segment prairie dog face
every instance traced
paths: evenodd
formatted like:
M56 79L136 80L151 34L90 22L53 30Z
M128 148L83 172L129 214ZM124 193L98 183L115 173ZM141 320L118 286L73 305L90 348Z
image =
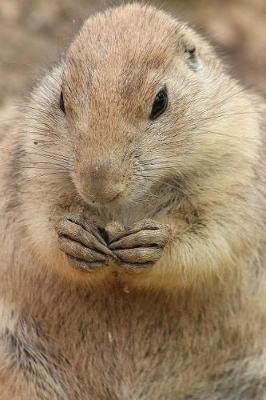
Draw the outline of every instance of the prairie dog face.
M57 106L57 122L68 143L68 149L73 165L71 176L77 192L85 202L106 212L111 210L114 215L130 208L136 213L140 204L148 216L153 216L167 204L178 197L180 189L196 176L209 174L213 167L217 169L224 158L228 161L235 150L231 138L238 140L239 125L235 124L235 117L238 92L234 82L225 75L221 66L207 43L193 31L166 14L153 8L134 4L111 9L88 19L68 51L58 86L55 91ZM223 134L230 131L231 140ZM239 112L242 106L239 99Z

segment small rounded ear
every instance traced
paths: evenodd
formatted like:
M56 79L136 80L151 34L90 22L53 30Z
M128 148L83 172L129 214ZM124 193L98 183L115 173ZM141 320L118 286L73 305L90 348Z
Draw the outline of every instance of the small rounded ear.
M178 43L179 55L181 55L189 68L194 71L198 71L205 67L210 67L218 69L223 70L223 66L217 57L214 49L212 45L202 36L190 28L186 25L182 25L179 31L178 39Z
M185 59L188 65L192 70L196 71L199 66L199 61L197 49L195 44L186 40L183 41L182 49L184 56Z
M186 57L187 60L193 63L196 62L197 55L196 53L196 49L195 45L191 44L191 45L184 47L184 53Z

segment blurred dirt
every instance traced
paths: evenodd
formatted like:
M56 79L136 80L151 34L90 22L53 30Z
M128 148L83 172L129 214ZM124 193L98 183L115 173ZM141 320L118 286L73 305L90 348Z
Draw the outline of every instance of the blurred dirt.
M89 14L114 3L113 1L74 0L0 0L0 39L1 43L0 58L0 106L2 115L19 96L27 92L38 76L42 74L44 69L60 58L71 39L80 26L81 21L85 19ZM238 77L245 85L250 86L264 94L266 93L266 81L265 77L266 63L266 0L181 0L171 1L163 0L163 2L149 1L158 6L189 22L215 44L218 52L224 57L231 67L232 74ZM116 0L115 4L120 4Z

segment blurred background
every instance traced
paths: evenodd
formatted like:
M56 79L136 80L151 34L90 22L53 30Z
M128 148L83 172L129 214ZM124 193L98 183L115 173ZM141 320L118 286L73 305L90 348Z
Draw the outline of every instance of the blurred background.
M62 55L84 19L92 13L111 5L120 4L122 0L0 0L0 114L6 116L9 109L19 96L25 95L37 78L43 73L44 69L48 67ZM266 91L266 0L168 0L152 1L147 2L156 5L188 22L208 38L216 47L218 52L229 64L232 74L240 79L246 85L265 95Z

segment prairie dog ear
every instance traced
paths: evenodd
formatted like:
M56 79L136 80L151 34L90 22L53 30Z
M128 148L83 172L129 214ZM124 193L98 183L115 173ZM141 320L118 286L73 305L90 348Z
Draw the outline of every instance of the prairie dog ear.
M194 40L193 35L190 34L190 32L187 32L188 28L185 28L185 32L181 35L178 41L178 48L181 55L184 59L187 64L192 70L196 71L200 65L200 61L199 50L197 46L197 40Z
M198 51L195 44L191 42L189 42L183 44L183 51L184 57L187 63L193 70L197 70L199 66L200 60L199 61Z
M179 53L183 58L188 66L194 71L196 71L200 65L200 56L199 49L200 47L199 38L197 38L197 34L191 29L185 25L183 25L181 29L180 35L178 39L178 49Z
M204 65L210 66L214 66L219 67L220 63L215 54L213 47L197 33L190 28L184 25L182 28L182 32L178 40L178 48L180 53L191 70L196 71Z

